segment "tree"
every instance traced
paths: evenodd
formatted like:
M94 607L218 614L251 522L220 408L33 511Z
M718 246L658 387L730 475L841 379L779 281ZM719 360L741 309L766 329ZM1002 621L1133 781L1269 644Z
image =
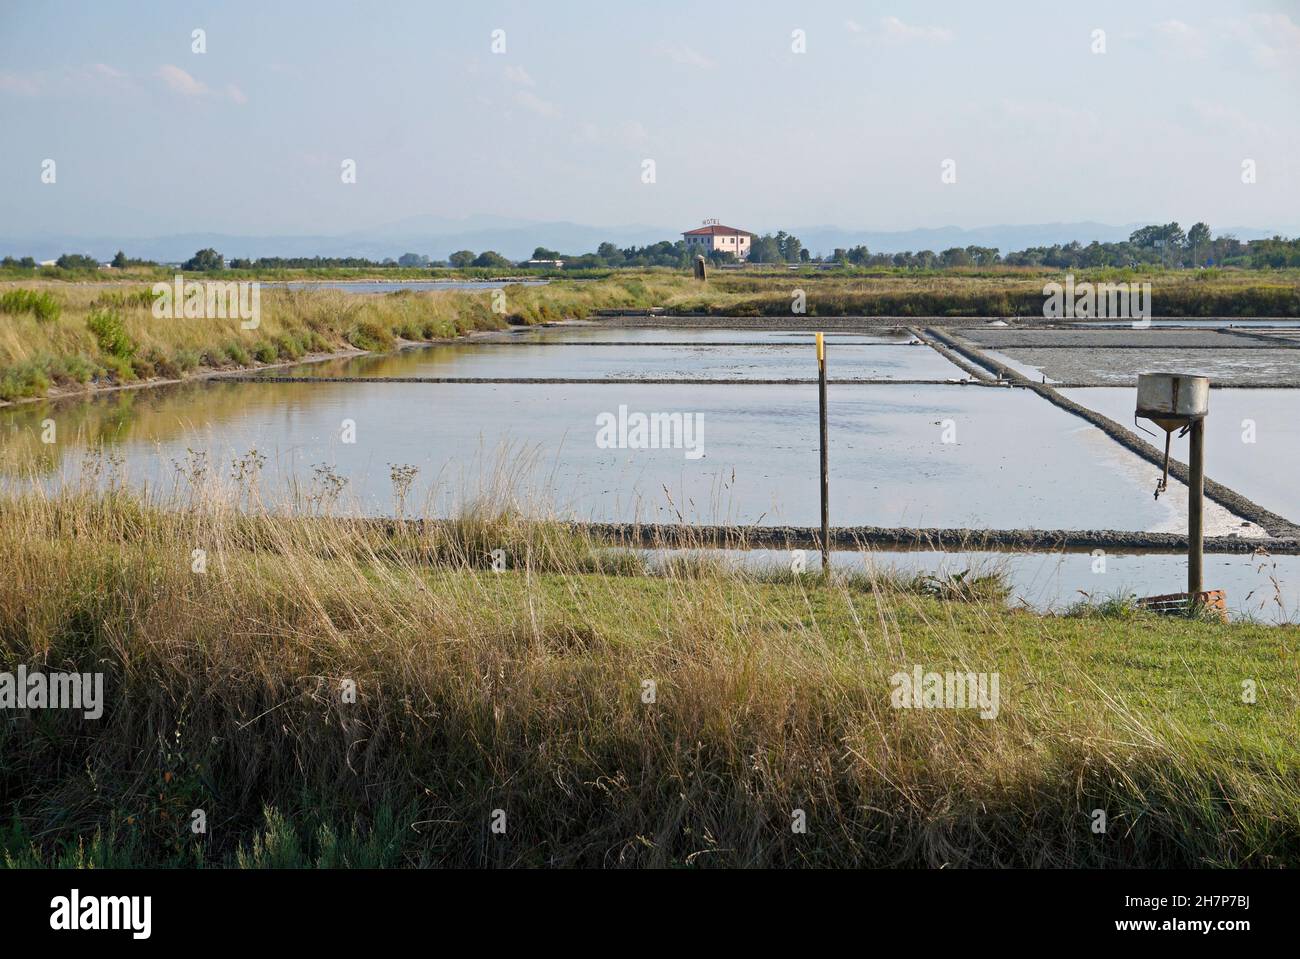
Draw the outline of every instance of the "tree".
M1177 222L1173 222L1162 226L1160 234L1159 247L1161 251L1163 261L1168 265L1171 251L1180 252L1186 244L1186 235Z
M609 241L600 243L596 251L596 256L610 266L617 266L622 264L626 258L623 251ZM663 246L669 246L671 251L671 245L664 241L653 248L646 248L646 256L662 256L664 251L654 249ZM644 265L667 265L665 264L648 264ZM651 250L656 250L652 254Z
M1159 237L1160 227L1152 225L1147 225L1135 231L1130 235L1129 242L1133 245L1140 248L1152 249L1156 247Z
M847 250L846 255L848 262L856 266L862 266L866 265L871 255L867 246L863 245L857 245Z
M211 247L196 252L194 256L182 265L182 270L204 272L221 270L225 268L224 256Z
M755 237L751 243L751 250L749 256L750 262L763 263L775 263L783 260L784 256L781 244L785 237L784 231L775 237L769 234Z
M1211 230L1205 222L1197 222L1187 232L1187 246L1190 253L1193 265L1199 265L1204 259L1203 251L1208 247L1211 241Z
M94 258L90 256L79 254L63 254L57 259L56 264L59 268L71 270L83 269L97 269L99 265L98 261Z
M776 255L771 261L765 259L764 262L778 261L782 260L786 262L798 262L802 259L801 254L803 246L799 238L782 230L778 232L774 238L764 237L764 240L771 239L775 245ZM750 260L754 258L751 252Z
M423 255L412 253L405 253L399 257L397 262L400 267L418 267L428 265L429 261L428 257Z
M1106 251L1098 241L1094 240L1083 250L1081 262L1083 266L1090 267L1098 267L1106 265Z
M559 252L540 246L536 247L532 255L532 259L537 260L558 260L563 258Z
M121 269L126 267L130 264L122 250L118 250L112 259L111 264L114 268Z
M1232 258L1240 257L1243 253L1242 244L1233 234L1222 234L1211 243L1211 257L1216 265L1222 265Z
M455 268L465 268L471 266L475 258L473 251L465 250L461 250L452 253L449 258L450 265Z
M996 265L1001 259L998 249L971 245L966 247L965 251L970 262L977 266L982 267Z
M1158 253L1160 260L1167 265L1170 251L1181 250L1186 241L1186 237L1177 221L1168 224L1146 226L1131 234L1130 243L1139 248L1152 250Z
M478 255L473 261L471 265L477 267L495 268L512 266L512 262L495 251L488 250Z

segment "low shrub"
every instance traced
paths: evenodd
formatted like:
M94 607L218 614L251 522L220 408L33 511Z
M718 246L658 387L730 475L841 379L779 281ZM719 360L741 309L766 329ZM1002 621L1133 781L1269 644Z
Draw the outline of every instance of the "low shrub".
M150 358L142 356L137 356L130 359L130 365L135 378L145 380L153 378L157 372L153 363Z
M133 382L136 378L135 370L130 360L109 355L101 358L101 363L104 374L110 382L119 383Z
M0 373L0 400L9 401L22 398L43 395L49 388L49 379L45 372L38 364L33 363L7 369Z
M86 321L87 328L96 338L100 350L108 356L123 360L131 360L137 347L126 332L120 315L113 309L99 309L91 312Z
M373 352L389 350L395 345L395 338L392 332L371 321L362 321L350 329L346 335L347 340L354 348Z
M58 318L61 310L58 300L49 292L40 292L23 289L14 289L0 294L0 313L13 315L25 313L31 313L38 322L49 322Z
M294 360L300 358L305 351L294 334L282 334L273 338L273 343L279 359Z
M92 362L79 354L49 360L47 366L50 380L58 386L68 386L87 383L94 375L96 368Z

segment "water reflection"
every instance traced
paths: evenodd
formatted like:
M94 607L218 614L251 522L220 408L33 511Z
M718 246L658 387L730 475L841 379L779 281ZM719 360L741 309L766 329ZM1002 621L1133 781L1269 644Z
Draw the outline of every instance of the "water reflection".
M187 450L204 450L218 464L256 449L271 459L264 474L273 489L288 488L324 463L348 479L356 508L370 514L391 511L390 463L419 467L417 492L450 482L471 488L498 468L513 469L512 487L520 497L578 519L722 522L813 525L818 521L817 399L815 386L473 385L383 383L335 384L237 383L216 381L121 393L79 403L19 408L0 416L1 466L10 474L33 468L66 476L76 473L86 447L102 443L119 452L134 484L167 482ZM836 525L1177 530L1186 522L1185 488L1176 483L1157 502L1149 495L1153 468L1086 424L1025 391L953 386L832 386L830 408L832 518ZM704 456L692 460L679 449L602 448L597 442L597 416L627 410L701 415ZM1207 533L1250 532L1218 506L1207 504ZM527 456L529 469L488 462L504 448ZM57 422L58 443L41 444L42 421Z
M424 346L382 356L362 356L295 368L288 375L391 377L466 377L810 379L817 376L816 358L810 343L806 350L791 342L723 348L693 344L605 346L579 340L553 346L554 341L519 340L505 344L487 342ZM828 350L829 371L832 378L960 380L968 376L930 347L856 343L832 343Z
M1012 605L1022 604L1039 611L1064 612L1076 603L1181 591L1185 588L1186 556L1173 554L1108 552L1104 572L1099 573L1090 552L1024 553L977 551L945 552L926 550L833 551L830 564L838 571L923 574L944 578L965 572L1002 572L1012 585ZM1300 556L1253 556L1242 554L1213 554L1205 556L1205 576L1210 588L1226 590L1228 606L1234 618L1250 617L1266 623L1300 623ZM711 551L740 567L757 571L790 569L790 553L776 550L730 551ZM820 553L808 549L803 556L808 570L816 571L821 567ZM675 554L671 551L646 552L653 565Z

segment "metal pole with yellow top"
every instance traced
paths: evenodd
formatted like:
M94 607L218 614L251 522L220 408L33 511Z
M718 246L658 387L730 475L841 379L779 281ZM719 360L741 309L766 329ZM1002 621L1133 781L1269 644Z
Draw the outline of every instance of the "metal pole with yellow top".
M823 575L829 575L830 566L829 517L828 490L828 440L827 417L827 375L824 336L822 332L816 332L816 346L819 374L820 463L821 539L822 565Z

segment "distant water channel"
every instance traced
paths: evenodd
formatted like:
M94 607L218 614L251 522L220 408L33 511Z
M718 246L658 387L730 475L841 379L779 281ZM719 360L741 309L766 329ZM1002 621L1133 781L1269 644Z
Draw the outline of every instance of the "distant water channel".
M404 290L421 291L478 290L498 289L506 285L522 285L527 286L546 285L549 281L544 279L527 279L523 280L488 281L442 280L379 281L288 281L281 283L267 283L263 285L269 288L283 288L293 290L338 290L351 293L390 293Z

